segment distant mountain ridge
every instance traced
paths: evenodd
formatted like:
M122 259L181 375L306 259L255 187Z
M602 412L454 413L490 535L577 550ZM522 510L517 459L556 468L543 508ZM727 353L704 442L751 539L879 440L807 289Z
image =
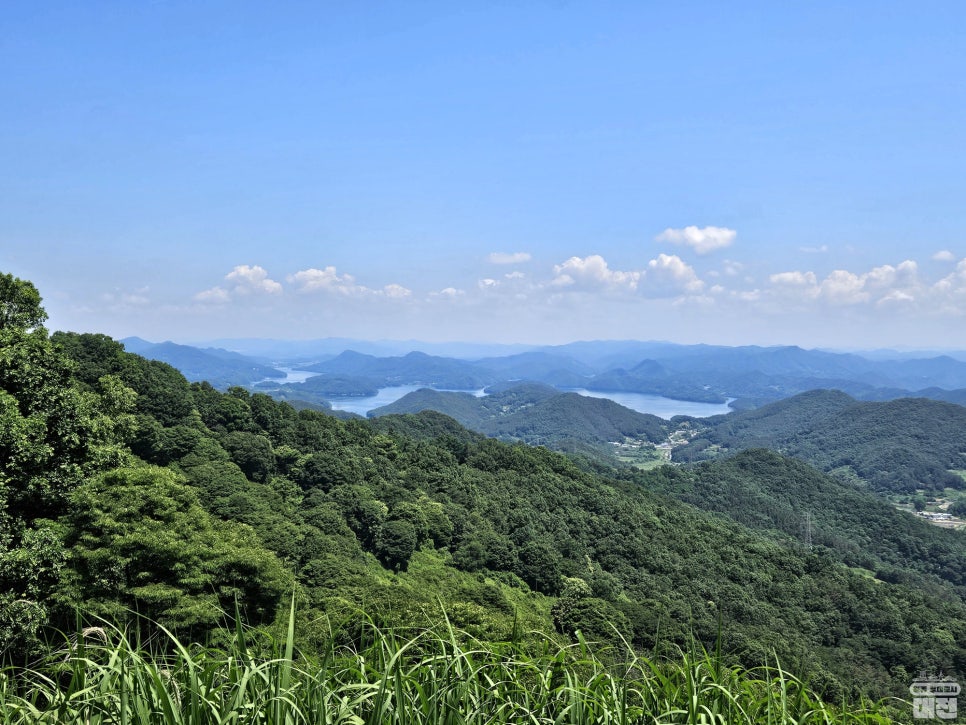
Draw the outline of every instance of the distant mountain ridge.
M766 347L750 346L736 347L624 341L581 342L522 351L502 356L445 357L414 349L402 355L378 355L351 349L335 350L340 346L333 340L313 359L294 359L270 353L292 353L294 343L280 343L276 350L266 343L259 348L263 358L249 358L227 350L195 348L165 343L159 345L128 337L130 350L173 364L191 379L207 379L219 388L227 384L253 385L257 380L280 376L265 365L269 359L278 365L313 371L331 381L314 380L315 396L337 389L348 395L362 395L376 387L423 385L439 389L476 389L522 380L537 381L560 389L583 388L599 392L635 392L691 401L722 403L731 398L735 409L750 409L817 388L837 388L860 400L886 400L913 395L966 403L966 363L950 355L916 358L883 359L879 352L874 360L857 354L804 349L794 346ZM289 400L299 391L296 385L277 390ZM309 343L295 345L304 353ZM271 394L272 386L261 386Z
M248 357L223 349L211 348L201 349L168 341L160 343L152 343L137 337L129 337L120 341L124 346L126 351L151 359L167 363L176 368L191 382L207 381L217 388L225 388L236 385L246 387L256 381L267 378L284 378L285 374L263 360Z

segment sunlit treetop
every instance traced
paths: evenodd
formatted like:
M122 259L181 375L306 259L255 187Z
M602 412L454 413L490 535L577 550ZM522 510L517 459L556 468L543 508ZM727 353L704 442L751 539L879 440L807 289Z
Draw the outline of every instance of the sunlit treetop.
M29 329L41 326L47 318L47 314L41 305L42 299L37 289L31 282L19 279L10 274L0 274L0 330L14 328Z

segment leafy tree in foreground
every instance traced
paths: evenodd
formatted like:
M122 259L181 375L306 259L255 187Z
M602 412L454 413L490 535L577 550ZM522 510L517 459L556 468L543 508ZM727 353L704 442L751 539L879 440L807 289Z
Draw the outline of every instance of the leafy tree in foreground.
M132 420L127 411L134 402L133 393L116 379L105 377L88 391L81 391L72 377L73 363L49 341L46 330L38 325L46 318L34 286L6 275L0 275L0 651L22 651L49 617L48 600L63 571L66 554L52 520L62 515L72 491L88 476L104 466L117 465L129 457L117 440L130 434Z
M235 597L254 623L272 619L280 597L292 588L293 580L273 555L263 549L251 528L215 520L199 505L195 490L180 481L171 470L153 467L119 469L102 474L76 489L67 520L71 529L69 541L76 577L72 591L64 592L68 600L82 596L86 607L121 621L133 610L175 629L217 624L225 611L231 611Z
M31 329L41 326L47 318L47 314L41 305L42 298L36 288L31 282L19 279L10 274L0 274L0 330L13 328L22 329Z

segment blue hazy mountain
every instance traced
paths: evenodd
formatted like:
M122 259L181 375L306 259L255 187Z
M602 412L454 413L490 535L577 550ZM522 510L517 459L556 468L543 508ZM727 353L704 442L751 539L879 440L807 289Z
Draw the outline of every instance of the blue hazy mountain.
M750 346L679 345L665 342L614 341L577 342L566 345L520 350L520 346L462 345L465 355L449 356L435 355L418 348L434 348L433 344L370 342L334 339L317 341L225 341L234 344L243 342L245 351L259 352L256 358L221 348L198 348L170 343L155 344L128 337L128 350L173 364L192 380L206 379L216 385L251 384L277 375L266 368L265 363L314 371L324 378L314 382L315 392L362 391L387 386L411 384L444 389L477 389L503 383L525 380L536 381L561 389L584 388L600 392L633 392L701 402L722 402L732 398L735 409L749 409L815 389L839 389L860 400L880 401L913 395L959 402L965 399L966 363L949 354L918 358L902 353L891 359L879 350L872 357L789 346L770 347ZM507 354L474 355L481 349L501 350ZM406 354L386 354L386 350L408 347Z
M164 362L176 368L190 381L207 381L217 388L224 388L236 385L241 386L248 386L256 381L268 378L284 378L285 374L263 360L245 356L234 352L216 348L207 348L203 349L171 342L152 343L137 337L129 337L120 341L124 346L126 351L134 353L146 358Z

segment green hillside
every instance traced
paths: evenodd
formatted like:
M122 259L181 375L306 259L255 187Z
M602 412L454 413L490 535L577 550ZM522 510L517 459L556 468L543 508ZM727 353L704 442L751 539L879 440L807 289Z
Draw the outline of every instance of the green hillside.
M643 439L655 443L666 441L670 427L668 422L655 416L636 412L607 399L582 396L575 393L561 393L550 387L539 383L515 383L491 387L485 397L476 397L466 393L443 392L425 389L410 393L392 404L373 410L370 415L377 416L433 410L451 416L465 426L484 434L506 440L571 449L575 443L593 450L613 441L622 442L627 438Z
M751 449L713 463L700 466L667 479L666 493L705 510L721 513L740 524L786 542L802 545L809 543L812 549L848 565L871 571L880 580L912 583L938 593L948 584L961 596L966 596L966 536L959 532L935 527L924 520L897 509L887 502L852 484L822 473L807 464L764 449ZM643 485L650 485L654 479L643 479Z
M966 406L920 398L902 398L886 402L859 402L838 391L816 390L751 411L708 419L707 426L688 446L675 451L675 460L699 460L752 447L767 447L804 460L825 471L836 471L857 477L879 492L914 492L918 489L941 491L945 487L964 488L964 480L949 471L966 468Z
M584 396L573 393L561 393L504 416L488 419L479 429L489 435L549 446L566 441L577 441L594 444L622 441L628 437L645 439L653 443L663 442L668 436L669 422L655 416L636 412L607 399Z

